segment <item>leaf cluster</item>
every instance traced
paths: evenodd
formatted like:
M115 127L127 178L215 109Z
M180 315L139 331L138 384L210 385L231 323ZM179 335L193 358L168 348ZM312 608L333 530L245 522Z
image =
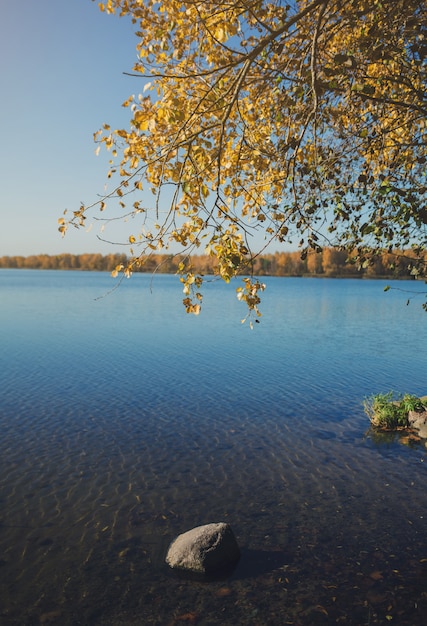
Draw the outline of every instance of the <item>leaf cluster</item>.
M195 1L107 0L100 4L101 10L131 16L136 28L137 59L131 74L142 79L140 93L127 98L123 105L131 111L130 127L113 130L106 123L94 138L111 153L110 177L115 181L112 190L92 205L82 205L69 217L61 217L59 228L64 235L69 225L83 226L90 210L97 207L115 219L122 213L135 219L128 241L134 259L148 251L167 251L178 244L190 257L198 250L217 258L218 275L227 282L243 269L251 276L254 260L272 242L297 244L303 257L328 245L357 251L360 263L365 262L365 250L385 251L415 245L421 258L427 242L426 174L427 150L427 45L427 5L422 0L304 0L289 2L278 0ZM192 276L183 273L186 311L199 313L202 292L198 288L193 299ZM141 192L152 192L153 204L143 203ZM132 267L120 268L129 275ZM260 290L252 280L257 296Z

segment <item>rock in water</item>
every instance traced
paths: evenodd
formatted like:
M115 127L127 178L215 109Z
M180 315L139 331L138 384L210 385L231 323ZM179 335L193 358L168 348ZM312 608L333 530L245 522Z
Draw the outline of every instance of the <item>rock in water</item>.
M426 409L422 411L409 411L408 416L408 424L410 428L418 429L418 435L422 438L427 439L427 409Z
M200 574L212 574L231 567L236 564L240 556L240 551L233 532L229 524L221 522L199 526L180 535L171 543L168 550L166 561L170 567Z

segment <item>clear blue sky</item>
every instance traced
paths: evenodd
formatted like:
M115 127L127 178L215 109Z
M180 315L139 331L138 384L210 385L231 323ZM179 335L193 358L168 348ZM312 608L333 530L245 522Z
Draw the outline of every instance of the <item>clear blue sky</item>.
M126 76L124 72L131 72L136 59L136 28L129 19L103 13L98 9L98 3L90 0L0 0L0 136L1 140L0 155L0 256L97 252L129 252L129 246L117 246L99 241L100 223L87 219L93 228L88 232L71 228L63 239L59 233L57 221L65 209L77 210L82 202L88 206L104 192L107 182L109 153L102 147L99 157L95 155L96 146L92 136L106 122L113 128L129 128L130 110L121 106L130 95L142 93L146 81L142 78ZM101 235L113 242L126 242L130 234L138 235L138 228L115 221ZM143 200L147 208L154 205L154 196L149 192ZM264 239L261 232L254 243L262 248Z
M98 241L99 224L88 233L72 229L63 240L57 229L57 220L65 209L77 209L81 200L89 205L102 192L107 181L108 154L104 149L96 158L93 134L106 122L115 128L128 126L129 110L121 107L122 102L133 93L142 92L144 80L127 76L122 73L131 70L136 57L134 28L130 20L100 13L96 2L88 0L2 0L0 16L0 74L1 78L0 151L1 192L0 199L0 255L17 255L98 252L104 253L128 251Z

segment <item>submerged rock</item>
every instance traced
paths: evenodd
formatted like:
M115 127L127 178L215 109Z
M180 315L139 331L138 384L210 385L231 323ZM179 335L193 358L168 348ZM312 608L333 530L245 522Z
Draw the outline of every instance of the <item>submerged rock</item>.
M167 564L172 568L200 574L212 574L230 568L236 564L240 556L240 550L230 525L223 522L204 525L194 528L180 535L170 544L166 558Z

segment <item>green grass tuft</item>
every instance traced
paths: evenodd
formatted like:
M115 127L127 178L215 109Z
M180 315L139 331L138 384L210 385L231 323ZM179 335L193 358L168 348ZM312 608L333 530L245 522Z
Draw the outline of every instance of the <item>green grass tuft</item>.
M411 411L421 411L425 409L427 405L426 401L410 394L406 394L399 398L395 398L393 392L383 394L378 394L371 396L364 401L364 409L374 427L384 429L399 429L408 427L408 413Z

